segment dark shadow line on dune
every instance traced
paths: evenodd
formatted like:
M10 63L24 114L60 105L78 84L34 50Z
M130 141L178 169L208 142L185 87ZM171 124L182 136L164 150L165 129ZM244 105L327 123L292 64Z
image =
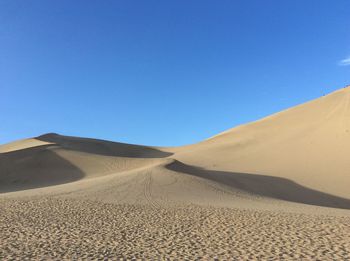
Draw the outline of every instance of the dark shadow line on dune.
M238 189L261 196L273 198L281 200L319 206L346 209L350 209L350 200L345 198L340 197L329 194L305 187L285 178L254 174L230 172L204 169L199 167L188 165L178 161L166 165L166 168L173 171L182 172L190 175L207 179L213 181Z
M0 194L4 193L37 188L65 184L82 179L85 175L83 171L50 149L53 145L48 144L9 152L0 153Z
M54 143L64 149L107 156L127 157L136 158L164 158L172 155L173 153L162 151L156 148L147 146L122 143L96 139L75 137L71 136L66 136L60 135L53 133L51 133L36 137L37 140Z

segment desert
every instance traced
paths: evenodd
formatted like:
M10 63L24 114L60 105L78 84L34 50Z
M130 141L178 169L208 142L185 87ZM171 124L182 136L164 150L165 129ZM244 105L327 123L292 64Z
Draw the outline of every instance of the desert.
M68 136L51 133L0 145L0 260L112 260L129 259L158 260L162 259L191 260L195 259L214 260L350 260L350 162L348 156L350 152L350 87L345 87L319 98L250 123L238 126L198 143L176 147L156 147L121 143L103 140Z

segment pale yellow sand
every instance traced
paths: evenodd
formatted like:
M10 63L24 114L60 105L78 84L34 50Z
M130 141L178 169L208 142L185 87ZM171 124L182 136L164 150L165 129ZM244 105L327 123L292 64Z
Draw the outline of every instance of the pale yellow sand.
M350 150L350 88L345 88L321 98L249 124L237 127L197 144L174 148L163 148L134 145L49 134L0 146L0 215L0 259L25 258L60 259L130 258L158 259L162 258L193 259L235 258L239 260L279 260L284 259L311 260L350 260L350 174L350 164L348 158Z
M154 208L144 205L103 204L91 201L66 200L49 198L40 200L20 201L8 201L0 202L1 211L0 216L1 241L0 256L2 260L18 258L18 260L39 258L52 260L73 259L117 259L117 258L158 260L166 257L170 259L194 259L201 256L204 260L217 258L224 260L230 259L243 260L348 260L350 247L350 218L323 216L228 208L199 207L194 205Z

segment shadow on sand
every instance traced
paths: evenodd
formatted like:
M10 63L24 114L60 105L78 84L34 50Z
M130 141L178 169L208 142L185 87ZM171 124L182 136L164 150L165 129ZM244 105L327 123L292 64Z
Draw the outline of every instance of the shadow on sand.
M16 191L42 187L63 184L78 180L85 176L81 170L49 149L52 145L42 145L36 147L28 148L10 152L0 153L0 193Z
M263 175L242 173L227 172L223 171L207 170L202 168L184 164L183 162L175 161L166 166L167 169L180 172L214 181L228 186L261 196L273 198L288 201L312 205L345 209L350 209L350 200L345 198L340 197L325 193L305 187L285 178L275 177Z

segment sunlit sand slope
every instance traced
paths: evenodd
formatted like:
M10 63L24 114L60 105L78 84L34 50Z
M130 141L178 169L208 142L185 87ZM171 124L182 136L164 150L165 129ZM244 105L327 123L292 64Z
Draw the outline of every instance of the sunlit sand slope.
M185 163L209 169L242 173L258 174L284 178L291 180L303 186L342 197L350 198L350 192L349 188L350 180L350 88L348 87L320 98L273 115L258 121L234 128L195 145L172 149L177 152L174 157Z

